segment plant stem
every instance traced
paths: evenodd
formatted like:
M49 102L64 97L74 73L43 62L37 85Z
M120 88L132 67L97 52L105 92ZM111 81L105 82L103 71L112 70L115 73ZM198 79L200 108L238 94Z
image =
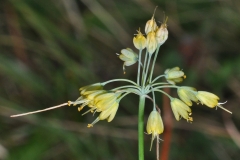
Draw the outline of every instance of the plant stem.
M147 50L146 50L144 63L142 73L142 80L141 84L143 85L144 75L145 77L146 71L145 73L146 64L148 56L148 54Z
M151 59L152 54L150 54L149 57L148 61L147 66L144 77L143 84L142 86L145 86L147 78L149 67Z
M159 50L160 46L158 46L157 51L156 49L154 60L153 60L151 72L150 77L150 81L149 81L151 84L153 72L155 65L156 60Z
M137 83L134 82L130 80L126 79L114 79L101 83L103 86L109 83L117 81L125 81L133 84L137 86L138 86Z
M144 160L144 114L145 100L145 96L143 95L141 95L139 101L139 106L138 121L138 142L139 140L138 144L139 156L139 160Z
M138 71L137 80L137 84L140 85L140 70L141 58L142 50L140 50L139 53L138 66Z

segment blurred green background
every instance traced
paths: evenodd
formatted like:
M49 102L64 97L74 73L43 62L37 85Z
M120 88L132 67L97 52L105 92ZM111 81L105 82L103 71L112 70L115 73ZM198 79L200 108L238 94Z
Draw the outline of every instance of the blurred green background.
M117 115L111 123L100 121L92 128L86 128L87 124L92 122L96 117L89 114L81 116L76 107L65 107L33 115L11 119L9 115L42 109L76 99L79 95L78 89L82 86L115 78L127 78L136 80L137 66L127 67L127 73L123 76L122 61L115 55L122 49L128 47L133 48L132 39L139 26L144 32L145 22L151 18L154 8L158 6L155 17L159 24L163 19L165 13L169 18L168 25L169 37L165 44L161 47L156 66L155 75L161 75L166 68L178 66L184 70L188 78L180 85L188 85L193 86L200 90L207 90L221 96L221 102L228 101L224 106L233 112L231 116L220 109L216 110L198 104L192 107L194 120L192 124L182 120L178 122L173 119L172 114L163 109L163 117L165 126L165 133L159 137L166 141L160 142L160 151L161 159L179 160L238 160L240 156L240 134L238 130L240 126L240 111L239 107L240 97L240 6L240 0L132 0L111 1L101 0L7 0L0 3L0 121L0 160L50 160L54 159L63 160L90 160L94 159L103 160L133 160L138 158L137 143L137 130L138 96L130 95L122 100ZM149 151L151 136L145 135L145 159L156 159L155 145L153 151ZM145 121L152 108L152 103L147 100L146 105ZM163 108L162 95L157 94L157 104ZM109 90L125 83L114 83L107 86ZM176 96L176 90L172 90L171 95Z

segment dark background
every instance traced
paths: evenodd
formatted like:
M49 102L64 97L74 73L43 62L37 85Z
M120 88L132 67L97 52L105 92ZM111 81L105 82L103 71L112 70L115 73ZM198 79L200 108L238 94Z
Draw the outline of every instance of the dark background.
M110 123L103 121L98 122L93 128L86 128L87 124L92 122L96 117L89 114L83 116L77 111L77 107L65 107L50 111L29 116L10 119L9 115L42 109L76 99L79 95L78 89L82 86L115 78L127 78L135 80L137 73L137 64L127 68L127 73L123 76L122 61L115 55L122 49L128 47L133 48L132 39L138 28L144 31L146 21L151 18L154 8L158 6L155 17L159 24L163 21L164 13L169 17L168 25L169 37L165 44L161 47L157 61L155 75L161 75L166 68L180 66L188 77L181 85L195 86L198 90L205 90L216 94L221 98L221 102L229 101L223 106L234 113L231 115L221 110L211 109L205 106L195 104L192 108L194 121L191 125L184 120L177 122L169 111L162 109L165 128L165 133L159 136L165 141L160 142L160 151L161 159L170 159L193 160L235 160L239 159L240 135L238 129L240 125L240 111L239 107L240 91L240 44L240 0L234 0L131 0L112 1L100 0L13 0L5 1L0 2L0 143L0 159L15 160L49 160L53 159L116 160L124 159L128 160L137 159L138 155L137 129L138 97L134 95L130 95L122 100L115 119ZM145 135L145 159L156 159L155 148L149 153L151 136ZM152 108L152 103L147 99L146 104L145 121ZM163 109L162 94L157 94L157 104ZM114 83L107 86L109 90L125 83ZM176 97L176 90L171 90L171 95Z

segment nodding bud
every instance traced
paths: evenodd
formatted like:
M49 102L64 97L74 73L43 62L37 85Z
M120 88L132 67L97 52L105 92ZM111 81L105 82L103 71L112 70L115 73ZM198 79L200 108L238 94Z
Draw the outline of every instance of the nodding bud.
M163 24L157 29L156 33L156 37L158 45L161 45L167 40L168 36L167 24L166 23L168 19L168 18L167 16Z
M130 66L134 64L138 61L138 56L132 49L128 48L127 49L123 49L121 50L121 54L119 56L120 59L124 61L123 67L124 75L125 73L125 66Z
M147 21L145 28L145 33L147 34L152 31L155 31L157 29L157 25L155 20L154 17L155 12L157 7L156 7L154 11L153 15L151 19Z
M136 31L139 33L136 35L137 36L133 38L133 43L135 47L139 50L143 50L146 46L146 39L141 32L139 28L139 31Z
M165 70L165 77L167 81L171 84L174 84L182 82L185 77L186 79L186 77L183 71L181 71L179 67L173 67L175 68Z

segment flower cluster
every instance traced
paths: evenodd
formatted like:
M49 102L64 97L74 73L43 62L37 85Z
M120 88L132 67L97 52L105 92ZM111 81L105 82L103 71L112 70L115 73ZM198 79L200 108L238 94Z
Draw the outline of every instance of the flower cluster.
M110 123L114 118L119 107L119 103L122 98L131 93L138 94L140 98L139 103L139 124L142 125L139 129L139 133L144 133L143 132L144 116L145 98L150 99L153 103L153 109L148 118L146 129L148 134L152 134L151 147L151 151L153 139L159 140L159 134L163 133L164 127L160 112L160 108L157 107L154 93L159 92L169 97L171 107L175 118L178 122L182 118L189 122L193 122L192 113L192 109L190 108L193 104L192 102L199 104L205 105L211 108L218 107L230 113L232 113L224 108L219 101L219 97L212 93L204 91L197 91L195 88L187 86L177 86L176 84L181 82L187 77L179 67L168 69L162 74L157 76L153 79L153 73L156 60L160 47L164 44L168 37L167 22L167 17L159 27L157 24L153 14L152 18L148 20L145 26L145 35L141 33L140 28L133 38L133 43L137 50L139 51L138 54L130 48L122 49L119 58L124 61L123 66L124 74L125 72L125 66L130 66L138 62L137 82L127 79L114 79L101 83L97 83L80 88L80 97L74 102L69 101L67 103L42 110L11 116L14 117L36 113L60 107L68 104L73 106L80 105L77 110L81 111L86 105L90 108L83 115L89 112L96 113L94 112L99 112L98 117L87 127L93 127L94 124L101 120L106 120ZM109 83L116 82L119 81L123 81L131 84L118 87L111 90L104 90L102 87ZM161 89L165 88L176 88L179 98L172 97ZM143 141L143 135L139 134L139 142ZM165 77L166 82L159 82L160 78ZM141 52L146 48L146 52ZM150 93L153 97L149 96ZM152 56L154 53L154 59ZM143 146L142 146L138 148L143 148Z
M106 120L109 122L111 122L115 116L116 113L118 109L120 97L121 97L122 92L116 92L103 90L103 87L101 83L98 83L80 88L80 94L81 96L74 102L69 101L68 103L69 107L72 103L75 106L79 104L82 106L78 107L79 112L80 111L86 106L88 106L90 109L86 112L83 115L89 112L95 113L96 112L101 112L94 122L88 125L88 127L94 127L92 126L100 120L108 119Z

